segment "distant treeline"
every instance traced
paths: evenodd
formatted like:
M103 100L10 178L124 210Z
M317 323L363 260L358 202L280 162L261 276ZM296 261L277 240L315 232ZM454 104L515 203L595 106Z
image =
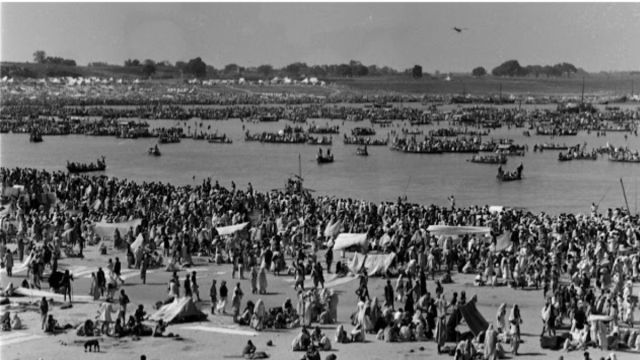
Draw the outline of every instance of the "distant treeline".
M494 68L491 73L495 76L507 76L512 77L535 76L536 78L542 75L549 77L561 77L565 76L569 77L573 74L578 73L578 68L572 64L564 62L553 65L535 65L521 66L517 60L509 60Z

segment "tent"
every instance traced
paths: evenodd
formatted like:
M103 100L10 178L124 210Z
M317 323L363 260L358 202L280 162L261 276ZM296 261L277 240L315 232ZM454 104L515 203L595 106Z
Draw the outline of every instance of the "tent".
M160 309L150 316L150 320L157 321L162 320L166 323L174 323L189 322L202 321L206 319L207 315L199 310L193 301L191 297L185 297L181 298L176 298L172 303L164 305Z
M326 227L324 232L324 236L331 239L339 235L342 227L342 221L338 220L336 222L332 223L328 223Z
M249 223L250 222L247 222L243 223L229 226L219 227L215 228L220 236L231 235L236 233L245 229Z
M454 236L470 234L480 234L489 235L492 230L488 227L466 226L458 226L436 225L430 225L426 230L432 235L438 236L441 235L450 236Z
M108 223L104 221L96 222L94 225L94 230L96 234L100 236L101 239L106 240L113 240L113 235L115 230L118 229L121 236L124 236L128 231L130 227L134 229L141 224L142 220L140 219L136 219L131 221L116 223Z
M358 246L362 248L368 248L367 233L341 233L335 240L333 247L334 251L347 249L353 246Z
M139 247L143 245L144 241L144 238L141 232L137 237L135 241L130 246L133 253L136 254L137 251Z
M452 333L457 325L463 320L474 335L477 336L480 332L484 331L488 328L489 324L479 311L477 309L474 301L469 301L468 303L455 309L450 316L447 323L447 333Z
M497 252L505 250L507 250L512 246L511 237L511 231L506 231L501 235L497 237L496 245L495 250Z
M391 266L395 258L395 253L385 254L367 254L367 255L356 253L348 265L350 271L355 274L359 273L363 268L367 270L367 274L370 276L385 275Z

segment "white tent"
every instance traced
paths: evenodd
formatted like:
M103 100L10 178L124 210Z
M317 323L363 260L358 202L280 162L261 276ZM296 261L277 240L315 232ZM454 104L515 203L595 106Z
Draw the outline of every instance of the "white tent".
M219 235L222 236L227 235L231 235L246 228L249 223L250 222L246 222L240 224L228 226L221 227L217 227L216 229Z
M144 239L142 233L140 233L137 237L135 241L131 244L131 249L134 254L137 252L138 248L142 246L144 241Z
M346 249L353 246L359 246L362 248L368 248L367 233L341 233L335 240L333 251Z
M391 266L395 257L395 253L385 254L367 254L367 255L356 253L348 265L350 271L355 274L359 273L363 268L366 269L368 276L385 275Z
M455 236L469 234L478 234L489 235L492 230L488 227L466 226L459 226L437 225L432 225L427 228L427 231L432 235L438 236L442 235L447 236Z
M104 221L96 222L94 226L94 230L96 234L100 236L104 240L112 240L115 230L118 229L121 236L124 236L130 228L134 229L143 221L140 219L136 219L131 221L118 223L108 223Z

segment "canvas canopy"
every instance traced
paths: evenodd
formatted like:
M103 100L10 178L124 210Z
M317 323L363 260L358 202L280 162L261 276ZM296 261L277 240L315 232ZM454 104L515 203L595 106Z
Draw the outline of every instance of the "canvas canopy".
M496 245L495 250L497 251L501 251L506 250L511 247L512 244L511 239L511 231L506 231L501 235L497 237Z
M333 238L339 235L341 227L342 227L342 221L339 220L333 223L328 223L326 227L324 232L324 236L328 238Z
M367 233L341 233L335 240L333 251L346 249L353 246L368 247L367 237Z
M455 309L449 318L447 325L448 332L451 332L459 324L461 320L464 320L466 324L474 335L477 336L480 332L484 331L488 328L489 324L479 311L477 309L474 301L471 301Z
M104 221L96 222L94 225L94 230L96 234L100 236L101 239L106 240L113 240L113 234L117 228L122 236L128 232L129 228L133 228L134 229L141 224L142 220L140 219L136 219L131 221L116 223L108 223Z
M384 275L390 268L395 258L395 253L385 254L367 254L367 255L356 253L348 265L350 271L355 274L359 273L364 268L369 276Z
M246 228L249 223L250 222L247 222L243 223L229 226L219 227L215 228L220 236L231 235Z
M144 241L144 239L142 233L140 233L137 237L135 241L130 245L131 249L134 254L137 252L138 248L142 246Z
M191 297L184 297L182 298L176 298L172 303L164 305L160 309L150 316L150 320L157 321L162 320L166 323L175 323L202 321L208 316L199 310L194 303Z
M450 236L454 236L470 234L482 234L486 235L490 234L491 230L489 227L465 226L458 226L436 225L432 225L427 228L427 230L430 234L438 236L441 235Z

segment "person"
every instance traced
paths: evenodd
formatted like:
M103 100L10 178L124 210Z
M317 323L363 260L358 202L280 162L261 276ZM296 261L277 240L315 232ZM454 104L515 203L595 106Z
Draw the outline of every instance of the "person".
M22 322L17 313L14 313L12 320L11 318L11 323L10 325L12 330L17 330L22 329Z
M104 293L106 289L106 279L105 274L101 267L99 267L97 273L96 272L97 284L100 291L100 296L104 296Z
M163 320L161 318L157 323L154 329L153 336L154 337L162 337L164 332L165 331L168 324L165 324Z
M71 285L71 281L73 281L73 277L70 273L68 269L66 269L61 282L61 287L63 291L64 297L63 301L66 301L67 295L69 298L69 303L72 303L71 293L72 293Z
M541 312L543 323L543 327L542 331L541 336L543 336L545 332L548 332L549 336L556 336L555 325L555 318L556 320L555 309L550 298L547 298L544 306Z
M113 266L113 272L116 276L118 280L120 280L121 283L124 284L124 279L122 279L121 274L121 267L122 265L118 257L116 257L115 260L115 262Z
M489 326L485 334L484 351L484 359L489 360L497 360L497 334L495 330L493 324L489 324Z
M243 297L243 293L240 287L240 283L238 282L235 287L232 299L232 306L234 318L238 316L240 311L242 298Z
M518 350L520 342L521 337L520 328L521 323L522 325L522 320L519 308L515 303L509 316L509 320L511 327L510 335L511 337L512 352L514 355L518 355Z
M251 269L250 273L251 277L251 288L252 294L256 294L258 292L258 288L257 284L258 280L258 273L256 267L257 266L252 266Z
M90 293L90 294L93 298L93 300L98 300L100 296L100 291L95 273L91 273Z
M256 348L254 344L249 339L243 350L242 355L246 358L251 358L252 355L256 352Z
M199 285L197 284L196 275L196 271L192 271L191 282L191 290L194 296L195 294L196 298L196 301L200 302L201 300L199 294Z
M46 298L43 296L41 301L40 302L41 325L41 329L45 329L46 322L48 314L49 309L49 305Z
M385 306L390 307L392 310L394 307L394 295L393 288L389 279L388 278L384 289L385 302Z
M218 310L222 312L222 314L226 314L226 306L228 295L228 290L226 285L226 281L223 280L220 287L219 292L220 297L218 306Z
M217 294L216 283L216 279L213 279L212 282L210 289L211 307L211 313L212 315L215 314L215 309L217 305Z
M146 277L148 265L148 255L146 254L144 254L140 266L140 277L142 281L143 284L146 284Z
M190 276L191 275L187 274L184 281L184 285L185 297L192 297L191 284Z
M12 269L14 265L12 252L8 248L4 256L4 264L6 271L8 277L12 277Z
M118 316L118 318L122 319L122 323L126 321L126 309L127 305L130 301L128 296L126 294L124 289L121 289L119 300L119 304L120 308Z
M260 267L260 269L258 277L258 293L261 294L266 294L267 292L267 284L266 269L266 265L264 265Z
M325 254L325 258L327 269L327 273L331 274L331 267L333 260L333 252L332 247L329 247Z

